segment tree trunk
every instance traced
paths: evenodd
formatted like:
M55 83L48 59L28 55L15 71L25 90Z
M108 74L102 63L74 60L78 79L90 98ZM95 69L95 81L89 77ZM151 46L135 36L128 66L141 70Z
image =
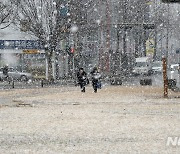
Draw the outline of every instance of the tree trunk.
M48 66L47 64L48 68L48 78L47 79L49 83L50 83L54 82L53 73L52 60L52 52L48 51L46 51L47 55L46 53L47 58L46 56L47 60Z

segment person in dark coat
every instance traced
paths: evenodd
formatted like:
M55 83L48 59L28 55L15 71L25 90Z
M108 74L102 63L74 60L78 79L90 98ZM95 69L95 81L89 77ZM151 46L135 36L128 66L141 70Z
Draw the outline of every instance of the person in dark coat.
M8 76L8 65L5 65L3 68L3 74L5 77L6 79Z
M80 68L77 74L78 84L80 85L81 91L81 92L85 92L85 87L87 83L87 74L84 70L83 68Z
M92 81L92 85L95 93L97 93L97 89L101 87L97 87L101 85L98 85L100 82L101 75L100 72L99 72L97 67L94 67L92 73L91 71Z

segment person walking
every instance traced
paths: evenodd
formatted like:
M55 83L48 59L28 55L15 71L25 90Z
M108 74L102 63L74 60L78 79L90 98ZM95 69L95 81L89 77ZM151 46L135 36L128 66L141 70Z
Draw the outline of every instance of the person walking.
M101 76L100 72L99 72L97 67L94 67L92 73L91 71L92 79L92 85L95 93L97 93L97 89L100 88L101 88L101 84L100 80Z
M85 92L85 87L87 83L88 79L87 77L87 73L85 72L83 68L80 68L77 74L78 84L80 85L81 91L81 92Z
M9 75L8 74L9 70L8 65L6 65L3 67L3 71L4 79L7 80L8 80Z

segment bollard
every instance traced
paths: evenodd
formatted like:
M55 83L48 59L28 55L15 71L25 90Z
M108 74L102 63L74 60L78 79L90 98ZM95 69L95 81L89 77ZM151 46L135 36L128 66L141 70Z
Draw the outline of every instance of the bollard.
M42 79L41 81L41 87L43 88L44 87L44 83Z
M12 81L12 87L14 90L14 81Z

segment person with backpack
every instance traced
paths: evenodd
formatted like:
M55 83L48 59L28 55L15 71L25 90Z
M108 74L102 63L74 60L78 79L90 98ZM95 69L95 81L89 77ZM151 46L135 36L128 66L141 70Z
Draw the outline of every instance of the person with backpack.
M78 84L80 85L81 91L81 92L85 92L85 87L87 83L88 85L87 81L88 82L87 74L84 70L83 68L80 68L77 74Z
M8 74L9 70L8 65L5 65L3 68L3 74L5 79L7 80L9 76Z
M101 84L100 80L101 76L100 72L99 72L97 67L94 67L92 73L91 71L92 81L92 85L95 93L97 93L97 90L98 88L101 89Z

